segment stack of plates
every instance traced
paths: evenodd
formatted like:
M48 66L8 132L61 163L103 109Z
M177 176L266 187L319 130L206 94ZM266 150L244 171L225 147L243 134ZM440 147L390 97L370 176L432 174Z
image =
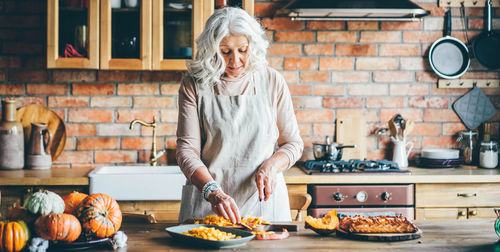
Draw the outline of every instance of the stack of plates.
M462 161L460 157L458 149L452 149L434 148L432 149L423 149L421 156L419 160L419 166L423 167L436 168L445 168L458 167Z

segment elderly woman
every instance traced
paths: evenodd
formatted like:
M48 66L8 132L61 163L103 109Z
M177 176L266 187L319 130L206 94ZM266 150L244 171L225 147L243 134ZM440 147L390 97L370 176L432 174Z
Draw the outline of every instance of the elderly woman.
M282 172L292 166L301 156L303 148L288 88L284 79L277 71L267 66L266 51L269 44L263 30L258 22L241 9L229 7L217 10L208 20L204 30L197 40L197 58L188 64L188 75L182 81L179 93L179 113L177 135L177 160L188 181L183 190L179 221L181 222L191 217L202 217L214 213L229 219L234 223L240 223L240 216L261 216L268 221L290 221L290 215L287 189Z

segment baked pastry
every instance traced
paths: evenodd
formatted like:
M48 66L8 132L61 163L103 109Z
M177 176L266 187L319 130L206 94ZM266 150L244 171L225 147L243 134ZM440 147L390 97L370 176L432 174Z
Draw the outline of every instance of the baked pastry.
M342 230L347 231L354 233L415 233L418 229L414 224L405 217L385 216L358 216L347 216L343 218L340 222L339 226Z

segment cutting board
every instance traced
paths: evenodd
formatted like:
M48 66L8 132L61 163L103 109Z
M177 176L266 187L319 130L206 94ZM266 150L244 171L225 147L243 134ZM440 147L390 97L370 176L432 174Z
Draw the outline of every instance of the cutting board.
M20 121L23 126L25 141L25 148L28 148L31 134L31 123L46 123L48 128L52 134L52 137L50 145L50 153L53 161L55 161L59 155L60 155L64 148L66 140L66 135L65 126L63 120L53 111L46 107L38 105L29 105L20 108L17 110L16 115L17 120Z
M340 237L344 237L350 239L358 240L377 241L387 242L388 241L401 241L417 239L422 236L422 230L418 230L414 233L351 233L343 230L339 228L335 234Z
M366 132L366 122L364 118L358 117L349 117L347 118L337 118L336 129L336 142L343 145L356 145L356 148L344 148L343 151L342 160L357 159L364 160L367 155Z

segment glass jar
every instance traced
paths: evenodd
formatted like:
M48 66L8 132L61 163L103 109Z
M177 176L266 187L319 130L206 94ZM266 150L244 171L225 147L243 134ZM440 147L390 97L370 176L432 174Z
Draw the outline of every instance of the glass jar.
M498 164L498 146L496 142L494 141L482 141L481 143L479 157L479 162L481 167L486 168L496 168Z
M478 152L476 149L477 143L478 133L474 131L462 131L459 133L459 137L457 141L461 142L460 143L461 154L463 158L465 164L476 164L478 160Z

